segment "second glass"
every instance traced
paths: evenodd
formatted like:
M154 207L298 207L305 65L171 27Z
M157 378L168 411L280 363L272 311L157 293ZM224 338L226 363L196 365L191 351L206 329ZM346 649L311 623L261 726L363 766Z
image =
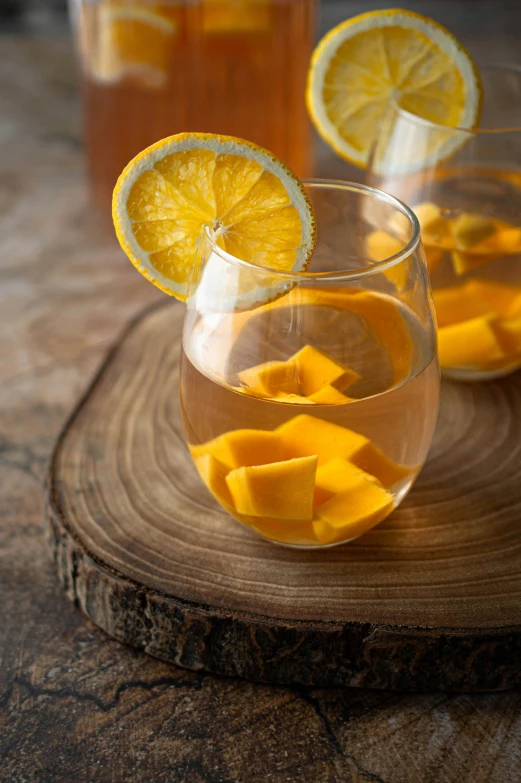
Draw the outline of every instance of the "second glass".
M424 463L432 438L438 413L439 379L433 311L425 260L416 217L404 204L381 192L354 184L314 181L305 184L317 217L318 243L307 272L286 273L247 264L221 250L207 230L200 241L201 271L188 300L183 340L180 397L185 430L192 456L202 479L219 503L237 520L272 541L296 547L329 547L357 537L387 517L406 495ZM390 232L399 244L396 253L376 263L368 260L367 249L379 231Z
M396 105L391 106L370 163L370 182L399 197L413 208L419 220L430 270L439 329L438 344L440 362L444 375L461 380L486 380L506 375L521 367L521 110L521 69L514 66L492 66L482 69L484 101L481 125L475 130L444 127L403 110Z

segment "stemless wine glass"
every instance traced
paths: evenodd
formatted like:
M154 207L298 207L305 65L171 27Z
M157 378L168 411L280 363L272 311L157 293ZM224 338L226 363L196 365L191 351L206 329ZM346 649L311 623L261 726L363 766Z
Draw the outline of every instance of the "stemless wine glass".
M275 542L297 547L329 547L355 538L387 517L406 495L425 461L438 414L439 378L431 293L417 219L403 203L384 193L361 185L316 180L304 183L317 216L318 242L308 270L299 274L251 265L224 252L206 229L199 244L201 268L187 301L180 383L181 408L188 445L201 477L216 499L235 519ZM367 255L382 231L394 237L395 253L374 263Z
M484 380L506 375L521 366L521 67L496 65L482 69L484 102L480 128L472 131L441 126L403 110L395 104L390 108L370 162L369 182L403 199L415 211L421 225L422 237L430 270L439 329L438 348L442 371L450 377L467 380Z

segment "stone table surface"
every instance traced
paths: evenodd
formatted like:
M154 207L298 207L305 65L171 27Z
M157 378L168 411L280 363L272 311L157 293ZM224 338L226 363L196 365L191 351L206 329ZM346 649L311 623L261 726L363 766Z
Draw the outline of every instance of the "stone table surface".
M160 296L98 231L90 213L84 184L72 50L66 37L0 37L0 312L2 335L0 358L0 781L11 783L247 783L259 782L351 783L511 783L521 780L521 692L475 695L419 694L350 690L308 690L297 687L269 687L178 669L116 643L91 624L60 591L42 537L42 486L52 445L66 415L110 345L131 315Z

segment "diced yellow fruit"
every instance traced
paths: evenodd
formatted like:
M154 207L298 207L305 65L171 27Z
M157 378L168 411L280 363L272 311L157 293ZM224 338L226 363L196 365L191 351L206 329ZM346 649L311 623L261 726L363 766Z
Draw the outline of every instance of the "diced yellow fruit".
M270 397L275 396L279 393L294 394L298 394L299 390L299 385L296 377L295 366L289 362L275 361L268 361L268 362L246 369L237 374L242 383L250 390L262 396Z
M336 458L318 468L316 476L315 488L333 493L340 493L345 492L353 487L365 482L370 482L381 486L379 481L373 476L362 470L352 463L342 458Z
M337 457L348 459L359 452L370 442L366 437L346 428L306 414L301 414L280 425L275 431L280 438L286 459L317 455L319 466Z
M465 274L488 263L497 257L496 255L481 253L470 253L453 250L451 254L453 267L456 274L461 275Z
M320 389L309 397L308 399L314 403L331 404L339 404L351 401L351 399L330 385L325 385Z
M307 397L318 391L325 385L333 385L341 390L345 389L360 378L358 374L345 365L338 362L312 346L307 345L287 360L296 366L298 380L300 384L302 394Z
M487 304L489 310L494 310L502 317L513 317L518 314L521 314L521 286L516 286L478 278L470 279L465 285L464 290L466 297L478 298Z
M276 433L280 436L286 458L300 457L317 455L319 467L336 458L342 458L352 462L360 469L374 476L387 488L410 474L411 468L398 464L391 460L366 437L349 429L306 414L300 414L277 428Z
M283 459L283 446L280 437L274 432L250 429L244 429L231 431L220 436L211 441L195 446L190 447L192 457L196 459L205 454L210 454L231 469L244 466L255 466L279 461Z
M505 358L505 354L490 324L490 318L483 316L438 329L438 349L441 367L479 367L485 363L497 361Z
M226 481L226 476L229 470L226 466L210 454L206 454L195 459L195 465L203 482L220 504L228 508L233 508L233 500Z
M493 252L497 252L507 254L517 253L521 252L521 228L515 227L498 230L482 243Z
M430 274L432 274L438 266L444 254L444 249L433 246L425 245L424 243L424 250L427 262L428 269Z
M452 232L457 248L464 251L468 250L489 237L496 232L494 221L489 218L480 214L462 213L452 224Z
M354 485L349 491L338 494L320 506L317 511L319 519L313 522L314 532L322 544L341 542L359 536L383 520L393 510L393 498L391 494L376 484L368 481Z
M404 243L392 235L385 231L377 230L372 232L366 237L365 242L366 252L369 259L375 262L380 262L395 255L400 253L404 248Z
M440 207L434 203L430 202L423 202L414 207L413 209L419 222L423 239L423 234L427 235L426 241L430 239L438 240L447 236L450 232L450 226L449 222L442 214Z
M315 477L317 465L317 456L312 456L251 467L242 467L228 473L226 480L238 513L253 516L302 521L312 520Z
M276 395L275 399L282 402L294 404L304 404L311 405L315 404L313 400L309 398L305 397L301 395L295 394L280 393Z
M351 461L359 468L363 471L375 477L385 488L389 488L410 475L414 468L395 462L389 458L377 447L369 440L365 447L351 457Z
M521 355L521 314L514 318L508 319L499 319L490 323L502 347L507 354L509 358Z
M491 302L490 305L485 299L471 293L469 289L470 282L464 285L438 289L434 289L433 296L438 324L439 328L441 328L481 316L493 314L494 306Z

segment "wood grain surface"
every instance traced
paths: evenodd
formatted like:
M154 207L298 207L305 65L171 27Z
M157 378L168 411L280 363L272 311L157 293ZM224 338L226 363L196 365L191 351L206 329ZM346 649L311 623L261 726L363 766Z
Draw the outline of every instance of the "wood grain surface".
M183 308L169 303L140 317L114 348L102 370L63 431L51 463L47 513L49 541L62 583L91 619L115 637L182 666L264 681L326 686L343 685L405 689L498 690L521 684L521 485L521 375L489 385L443 384L440 420L430 459L408 498L389 519L349 546L308 553L272 545L234 522L202 486L185 446L178 402L179 363Z
M345 783L519 783L521 763L521 691L484 694L400 693L385 691L269 686L177 668L112 640L81 614L59 587L42 534L42 499L48 459L61 426L106 352L131 316L159 296L96 230L89 213L83 182L73 57L68 40L0 37L0 321L3 337L0 348L0 782L10 783ZM484 43L492 22L499 25L498 2L487 16L485 4L472 17ZM338 16L348 14L347 3L338 3ZM500 28L505 32L517 29L513 23ZM518 35L510 39L518 51ZM440 20L450 25L450 14Z

